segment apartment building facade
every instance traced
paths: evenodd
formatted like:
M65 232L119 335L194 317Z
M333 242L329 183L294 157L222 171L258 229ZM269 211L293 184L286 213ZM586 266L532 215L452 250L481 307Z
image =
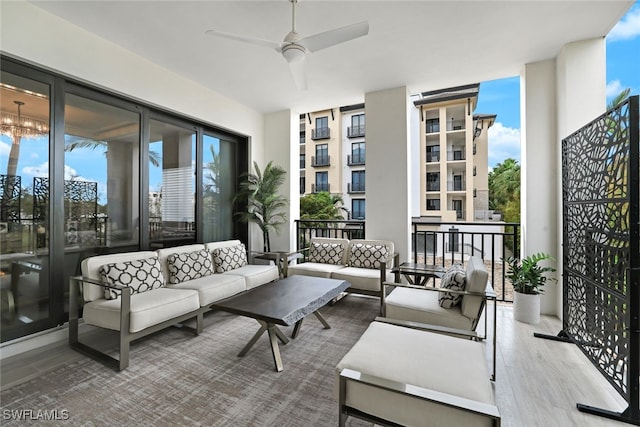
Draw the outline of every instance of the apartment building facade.
M489 209L488 166L488 129L495 123L496 115L472 114L478 104L479 84L469 85L421 93L413 103L419 110L420 158L419 178L420 184L419 213L421 217L430 217L445 222L468 221L480 221L497 219ZM365 104L355 104L300 115L300 195L323 191L342 195L349 219L366 219L366 135Z

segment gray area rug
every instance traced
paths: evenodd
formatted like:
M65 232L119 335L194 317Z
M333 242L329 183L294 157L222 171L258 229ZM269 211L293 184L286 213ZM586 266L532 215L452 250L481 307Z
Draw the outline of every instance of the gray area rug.
M0 394L3 413L8 410L47 410L68 411L68 421L31 421L35 424L55 424L93 426L147 425L200 426L336 426L338 421L335 366L357 340L378 313L379 302L375 299L349 296L330 307L320 309L332 328L326 331L314 316L307 317L297 338L280 347L284 368L284 372L276 373L266 333L243 358L236 356L260 326L255 320L219 312L205 315L205 329L199 337L173 327L135 342L132 346L130 367L122 372L116 372L88 358L57 369L29 382L11 387ZM4 419L2 425L24 425L25 421L11 422ZM289 337L294 327L282 328ZM350 425L368 425L351 419Z

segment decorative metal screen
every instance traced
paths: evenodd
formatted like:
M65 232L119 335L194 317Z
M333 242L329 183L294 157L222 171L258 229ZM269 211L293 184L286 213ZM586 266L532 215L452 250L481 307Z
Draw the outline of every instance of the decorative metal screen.
M21 176L3 175L0 175L0 198L1 202L0 215L0 221L4 223L13 222L20 222L21 183Z
M640 262L638 229L640 184L638 178L638 97L634 96L601 116L562 141L563 217L563 274L564 278L563 325L564 332L584 353L630 405L620 421L638 420L638 386L639 361L638 318L640 311L638 292L638 269ZM613 418L617 418L606 411L590 411Z

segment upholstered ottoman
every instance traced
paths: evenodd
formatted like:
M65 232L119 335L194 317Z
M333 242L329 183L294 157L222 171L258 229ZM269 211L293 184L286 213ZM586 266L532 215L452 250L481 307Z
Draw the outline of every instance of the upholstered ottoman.
M382 420L408 426L484 426L499 425L500 417L495 402L483 344L475 341L378 322L373 322L352 348L338 364L340 405L340 425L344 425L347 416L354 416L375 422Z

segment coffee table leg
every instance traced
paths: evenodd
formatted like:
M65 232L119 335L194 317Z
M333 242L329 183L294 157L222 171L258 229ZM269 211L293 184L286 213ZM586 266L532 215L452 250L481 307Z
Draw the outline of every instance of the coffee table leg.
M325 329L329 329L331 328L319 311L318 311L313 312L313 313L319 321L323 324L324 328Z
M278 328L274 325L268 325L268 333L270 341L273 358L276 366L276 370L279 372L283 371L283 366L278 344L278 339L277 334Z
M301 319L295 324L294 329L291 338L296 338L302 325L303 319Z
M283 345L286 345L289 341L289 340L285 334L275 325L273 325L274 330L277 336L281 341Z
M260 328L241 351L238 355L238 357L241 357L245 355L252 347L255 343L262 335L268 328L267 324L265 322L259 321L259 322L261 326Z

